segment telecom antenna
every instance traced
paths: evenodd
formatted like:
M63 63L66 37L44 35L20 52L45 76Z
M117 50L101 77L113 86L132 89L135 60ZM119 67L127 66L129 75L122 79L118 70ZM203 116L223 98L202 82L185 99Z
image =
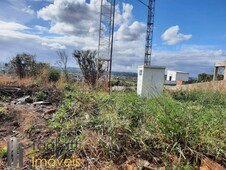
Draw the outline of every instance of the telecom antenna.
M98 48L97 68L97 77L96 86L98 89L98 83L99 77L103 83L104 81L104 86L106 90L110 92L111 73L112 69L112 64L113 44L114 27L115 7L115 0L101 0L100 15L99 35ZM102 77L100 77L101 73L99 71L100 65L104 68L104 72Z
M149 4L145 6L149 7L148 8L148 13L147 24L146 39L145 50L144 65L151 65L152 46L153 34L154 24L154 20L155 4L155 0L149 0ZM145 5L142 1L139 0L139 1Z
M145 4L142 0L137 0L140 2L148 8L147 28L146 37L145 52L144 61L144 65L139 66L138 68L137 87L137 95L145 97L152 98L158 96L163 92L165 75L165 67L161 66L151 66L152 43L153 35L154 21L155 1L156 0L149 0L149 4Z

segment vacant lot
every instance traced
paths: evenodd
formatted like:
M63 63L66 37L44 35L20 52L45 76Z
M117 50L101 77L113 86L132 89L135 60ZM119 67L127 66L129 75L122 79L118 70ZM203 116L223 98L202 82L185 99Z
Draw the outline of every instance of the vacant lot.
M38 143L39 142L47 143L54 140L56 137L62 142L68 143L76 141L77 145L76 151L61 151L57 158L61 159L73 156L81 158L81 168L86 169L125 169L129 167L144 168L191 169L197 169L204 158L208 158L226 167L225 153L226 155L226 121L226 94L222 94L218 92L189 91L168 93L153 99L148 99L137 97L135 92L114 92L109 96L108 94L91 90L82 90L77 85L61 84L57 84L49 87L45 92L46 86L32 86L35 92L29 94L33 102L17 103L15 96L12 98L6 94L1 96L0 115L1 122L5 122L0 124L1 142L2 167L5 167L7 158L4 157L4 139L9 135L15 135L25 146L26 155L25 162L27 169L31 168L31 155L38 158L47 158L52 156L56 156L54 151L45 152L32 148L32 142ZM38 101L42 101L49 102L49 105L33 105ZM52 100L55 96L52 94L57 94L59 100Z

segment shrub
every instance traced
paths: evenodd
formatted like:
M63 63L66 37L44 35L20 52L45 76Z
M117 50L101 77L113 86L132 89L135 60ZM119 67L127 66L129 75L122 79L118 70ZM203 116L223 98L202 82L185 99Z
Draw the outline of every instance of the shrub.
M56 70L58 69L51 68L49 71L48 80L51 82L57 82L60 78L60 71Z
M40 92L36 92L34 95L36 101L42 101L47 99L47 97L46 93L42 92L44 91L38 91Z

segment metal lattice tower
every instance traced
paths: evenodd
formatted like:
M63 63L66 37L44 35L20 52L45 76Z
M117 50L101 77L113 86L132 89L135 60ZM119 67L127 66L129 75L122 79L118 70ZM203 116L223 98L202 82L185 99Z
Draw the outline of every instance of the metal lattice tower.
M152 46L153 33L154 25L154 20L155 4L155 0L149 0L149 3L147 7L148 7L148 13L147 26L146 39L145 50L144 65L150 65L151 63Z
M110 91L110 87L111 73L112 62L113 44L114 24L115 4L115 0L101 0L100 15L99 35L98 48L97 68L97 88L98 86L98 79L100 78L99 75L100 75L98 71L99 69L100 63L104 68L104 73L102 77L101 77L104 81L106 90Z

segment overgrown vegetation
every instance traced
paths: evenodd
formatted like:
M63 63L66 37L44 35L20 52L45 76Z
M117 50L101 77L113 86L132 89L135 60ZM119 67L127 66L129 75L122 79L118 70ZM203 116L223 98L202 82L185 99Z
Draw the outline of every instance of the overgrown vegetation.
M218 95L214 93L180 92L176 92L170 95L166 95L152 99L139 98L133 93L114 93L110 96L100 92L96 93L89 91L81 91L71 86L65 86L65 98L62 104L53 118L49 123L50 127L54 128L57 132L61 132L61 138L69 140L77 140L79 144L77 154L88 158L92 157L95 164L99 165L104 161L112 161L117 164L120 164L130 156L140 157L155 164L173 167L188 167L188 169L192 169L199 164L200 159L204 157L208 157L217 161L225 166L225 146L226 126L225 122L226 118L226 94Z

